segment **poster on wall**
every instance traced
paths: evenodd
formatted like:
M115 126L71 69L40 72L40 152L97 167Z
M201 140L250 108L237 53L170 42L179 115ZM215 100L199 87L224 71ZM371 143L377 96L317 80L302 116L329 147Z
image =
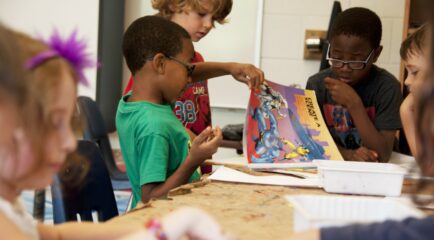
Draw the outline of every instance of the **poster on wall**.
M244 132L244 151L247 156L249 167L254 168L276 168L299 167L311 167L313 159L328 160L344 160L331 136L319 109L314 91L290 87L274 83L270 81L265 81L258 90L252 90L248 104L246 122Z

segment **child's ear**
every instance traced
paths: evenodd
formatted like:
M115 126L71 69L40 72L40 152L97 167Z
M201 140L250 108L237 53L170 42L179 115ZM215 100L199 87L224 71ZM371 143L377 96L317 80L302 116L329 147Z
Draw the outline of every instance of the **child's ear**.
M374 59L373 57L373 63L375 63L378 59L383 49L383 46L381 45L375 49L373 54L374 56L373 55Z
M180 8L175 5L175 3L170 3L168 6L169 9L173 14L181 12L180 10L181 10Z
M161 53L157 53L153 58L152 61L152 65L154 70L159 74L164 74L165 72L166 59L165 55Z

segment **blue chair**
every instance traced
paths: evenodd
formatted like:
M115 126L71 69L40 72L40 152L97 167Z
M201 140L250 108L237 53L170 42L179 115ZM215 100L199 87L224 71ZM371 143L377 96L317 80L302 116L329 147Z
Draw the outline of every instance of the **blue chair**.
M92 141L80 140L78 143L77 153L81 156L89 160L89 170L82 183L72 186L64 181L63 175L70 173L68 167L64 169L55 177L51 188L53 207L53 218L55 224L70 221L77 221L77 213L82 221L93 221L92 215L96 213L100 222L105 221L119 214L109 174L106 167L99 149L97 145Z
M88 97L84 96L80 96L77 100L79 110L80 114L85 121L84 138L86 140L93 141L97 143L102 154L110 176L112 180L113 186L115 190L120 190L131 189L127 174L118 169L117 165L116 165L107 131L101 112L95 101Z

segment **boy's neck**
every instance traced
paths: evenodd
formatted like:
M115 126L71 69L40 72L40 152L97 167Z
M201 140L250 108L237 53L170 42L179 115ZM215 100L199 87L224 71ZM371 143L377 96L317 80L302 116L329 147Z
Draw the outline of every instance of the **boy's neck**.
M157 104L164 104L164 100L161 93L157 87L155 85L155 81L156 80L151 77L144 76L143 74L138 73L133 77L132 94L128 99L127 101L130 102L143 102L143 101L152 103Z

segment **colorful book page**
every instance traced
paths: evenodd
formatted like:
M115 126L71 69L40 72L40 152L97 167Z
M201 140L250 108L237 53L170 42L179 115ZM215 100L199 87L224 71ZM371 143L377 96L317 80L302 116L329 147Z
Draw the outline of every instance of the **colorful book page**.
M252 90L249 102L244 133L244 148L249 164L266 164L285 163L286 167L290 163L297 163L310 162L315 159L334 160L344 160L332 138L319 109L314 91L301 89L285 86L267 81L257 90ZM273 164L269 167L276 167Z

